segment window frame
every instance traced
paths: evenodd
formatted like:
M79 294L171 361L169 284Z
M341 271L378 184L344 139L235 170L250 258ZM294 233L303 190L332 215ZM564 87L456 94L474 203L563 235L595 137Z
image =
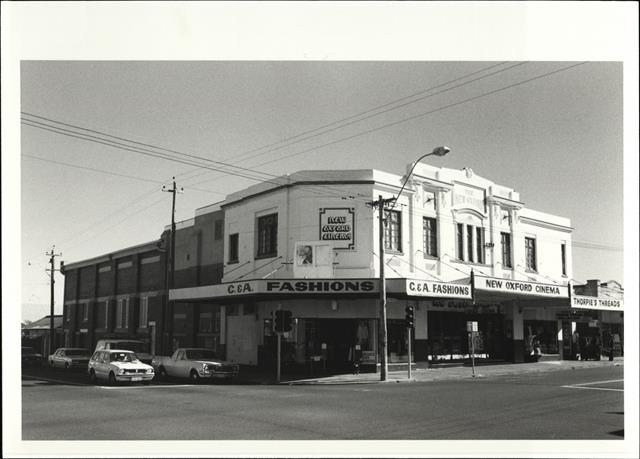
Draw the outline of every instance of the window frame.
M257 217L256 228L256 234L257 238L255 259L272 258L277 256L278 250L278 212Z
M228 260L228 264L233 264L239 262L239 233L229 234L229 241Z
M502 263L502 268L509 268L509 269L513 268L512 258L512 254L511 233L507 232L501 232ZM507 242L505 245L505 241Z
M460 223L456 223L456 243L457 259L460 261L465 261L464 252L464 224Z
M536 239L535 237L525 236L525 265L527 271L537 273L537 254Z
M566 242L562 241L564 242L561 242L561 269L562 275L563 277L567 277L567 256L566 258L567 253L566 246Z
M468 257L467 261L471 263L475 263L475 257L473 239L474 241L475 232L474 230L475 226L471 225L466 225L466 235L465 233L467 244L467 257Z
M82 303L81 306L82 310L81 308L82 313L81 316L81 321L85 322L88 321L88 310L89 308L88 303Z
M145 296L140 297L138 316L138 328L148 328L148 303L149 297Z
M480 226L476 226L475 229L476 247L476 251L477 263L481 264L485 264L484 238L484 228Z
M384 228L384 237L385 251L396 253L402 253L402 212L397 210L389 210L384 212L386 212L386 216ZM394 247L394 242L397 242L397 247Z
M129 325L129 298L121 298L117 300L116 309L116 321L115 328L120 329L127 329Z
M423 254L425 258L438 258L438 240L437 219L432 217L423 217Z

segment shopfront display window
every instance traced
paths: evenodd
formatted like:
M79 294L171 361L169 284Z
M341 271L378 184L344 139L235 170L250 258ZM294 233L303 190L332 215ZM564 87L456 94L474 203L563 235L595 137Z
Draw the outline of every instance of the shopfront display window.
M528 355L534 351L534 345L536 341L539 343L542 354L559 354L558 339L558 328L557 321L523 320L525 345L525 351Z

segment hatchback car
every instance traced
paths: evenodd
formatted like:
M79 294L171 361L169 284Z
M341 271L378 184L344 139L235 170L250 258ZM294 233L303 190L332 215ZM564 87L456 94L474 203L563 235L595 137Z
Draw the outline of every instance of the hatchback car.
M53 354L48 357L48 363L51 368L63 368L67 370L81 368L86 370L90 357L89 350L82 348L58 348Z
M111 349L107 350L96 351L88 362L88 373L92 382L96 383L100 380L106 380L110 385L114 385L120 382L141 382L148 385L154 377L154 369L149 365L145 364L140 361L134 352L127 350L121 350Z

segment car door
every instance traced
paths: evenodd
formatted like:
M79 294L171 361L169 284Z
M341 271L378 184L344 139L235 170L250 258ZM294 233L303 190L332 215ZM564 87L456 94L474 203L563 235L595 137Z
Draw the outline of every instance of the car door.
M178 352L176 360L176 366L177 376L185 378L189 376L189 369L185 367L187 367L189 363L186 359L186 354L184 350Z
M94 370L98 378L105 379L107 377L105 373L106 369L106 362L108 358L108 353L104 351L100 351L97 356L95 365L94 366Z
M63 350L58 350L54 355L54 366L56 367L60 367L64 368L64 361L65 351Z

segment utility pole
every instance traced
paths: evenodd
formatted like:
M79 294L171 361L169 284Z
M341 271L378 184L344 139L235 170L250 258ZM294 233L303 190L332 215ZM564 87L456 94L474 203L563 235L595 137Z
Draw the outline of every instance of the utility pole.
M170 289L174 288L175 260L175 235L176 231L175 218L175 213L176 193L182 193L184 188L177 189L175 179L175 175L172 179L172 188L168 189L164 186L162 187L162 191L172 193L171 231L170 236L169 264L168 268L170 273L165 277L166 281L166 285L165 285L167 293L166 302L166 312L163 327L164 331L168 329L168 321L172 319L169 309L169 293Z
M50 268L48 271L50 272L50 320L49 343L49 355L54 353L54 349L55 334L54 323L54 285L55 283L54 274L56 270L54 265L55 257L63 255L61 253L55 254L55 245L53 245L50 253L45 253L45 255L49 256Z
M395 201L395 198L383 199L380 194L377 201L367 203L372 207L378 207L379 229L379 278L380 286L379 309L378 346L381 364L381 368L380 381L387 381L388 366L387 361L388 346L387 337L386 291L385 266L385 246L384 242L385 230L387 223L387 218L385 215L385 204Z

